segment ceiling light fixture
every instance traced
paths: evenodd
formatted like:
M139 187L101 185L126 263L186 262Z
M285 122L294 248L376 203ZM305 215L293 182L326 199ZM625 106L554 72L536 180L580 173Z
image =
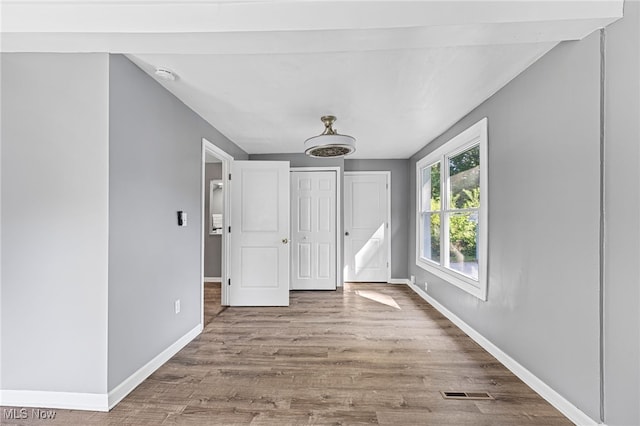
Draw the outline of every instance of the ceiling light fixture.
M324 132L320 135L312 137L306 140L304 144L305 148L305 154L312 157L321 158L342 157L351 154L355 151L355 139L351 136L338 134L332 127L333 123L337 120L335 116L328 115L320 117L325 126Z
M176 75L170 70L166 68L161 67L157 67L155 71L155 74L159 77L165 80L172 81L176 80Z

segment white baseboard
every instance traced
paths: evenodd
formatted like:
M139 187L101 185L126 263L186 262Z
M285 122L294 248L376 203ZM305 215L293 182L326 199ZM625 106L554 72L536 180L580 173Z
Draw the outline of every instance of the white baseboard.
M149 376L197 336L201 333L204 327L200 324L194 328L162 352L107 394L38 391L18 390L0 390L0 406L25 407L98 411L106 412L112 408Z
M0 406L44 408L51 408L96 411L108 411L108 403L107 394L42 391L14 390L0 390Z
M202 332L203 328L201 323L194 328L146 364L108 393L108 409L110 410L125 397L154 372Z
M407 279L397 278L392 278L389 280L389 284L401 284L410 285L411 281Z
M443 315L463 331L472 339L492 355L507 368L574 423L581 426L590 426L603 425L592 419L557 392L512 358L453 313L429 295L419 287L408 282L409 287Z
M204 282L207 283L221 283L221 277L204 277Z

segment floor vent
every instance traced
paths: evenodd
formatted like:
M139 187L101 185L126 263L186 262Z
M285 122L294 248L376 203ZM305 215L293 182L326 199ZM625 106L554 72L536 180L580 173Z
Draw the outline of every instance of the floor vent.
M440 391L444 399L454 399L477 400L494 400L493 396L486 392L471 392L449 391Z

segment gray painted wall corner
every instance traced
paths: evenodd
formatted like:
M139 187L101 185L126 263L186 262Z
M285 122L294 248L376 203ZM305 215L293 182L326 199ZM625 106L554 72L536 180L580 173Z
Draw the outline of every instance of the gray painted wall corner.
M410 194L416 194L415 163L422 157L484 117L488 117L489 143L489 300L485 303L415 266L415 196L410 197L409 254L409 272L415 275L420 286L427 280L429 294L593 419L599 418L598 266L598 210L599 154L599 35L593 34L581 41L560 44L450 129L412 157L410 168ZM570 200L570 207L564 215L549 206L566 206Z
M638 262L640 255L640 158L640 79L640 5L636 2L625 2L625 18L606 28L602 87L600 79L600 42L598 34L593 34L581 41L562 43L445 133L412 157L410 168L410 194L416 190L415 162L484 116L489 118L490 180L489 301L480 302L421 270L415 264L415 200L410 197L409 252L409 271L416 274L421 287L427 281L432 296L597 422L600 418L600 403L604 409L604 423L613 426L640 424L640 296ZM600 395L599 286L598 277L599 239L596 232L599 222L600 155L599 148L601 111L603 116L605 220L604 273L603 400ZM567 222L548 206L569 206L564 210L573 223ZM600 87L604 89L604 112L600 107ZM563 236L557 239L548 232Z
M640 330L640 286L639 282L640 234L640 128L640 3L626 1L624 9L624 18L605 29L604 57L605 61L604 138L605 227L604 266L604 328L604 420L609 426L640 425Z
M152 78L123 56L110 55L109 137L110 163L109 194L110 198L109 219L110 238L109 251L109 352L108 389L112 390L153 358L201 323L202 284L200 273L201 246L202 200L204 185L202 178L202 137L239 159L246 159L246 153L232 143ZM188 227L177 227L177 213L180 209L188 214ZM181 313L174 313L174 302L179 299L181 303Z

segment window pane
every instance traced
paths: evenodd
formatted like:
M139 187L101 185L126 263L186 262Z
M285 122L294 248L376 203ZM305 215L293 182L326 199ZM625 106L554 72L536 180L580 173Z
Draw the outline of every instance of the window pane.
M431 214L423 214L422 217L423 234L422 257L433 261L440 264L440 229L441 217L440 213L433 213Z
M478 211L458 213L451 213L448 218L449 222L449 237L450 241L449 248L449 268L459 272L478 281L478 237L479 233L478 220Z
M440 210L440 164L439 162L422 169L422 211L436 211Z
M480 159L479 144L449 159L450 193L449 195L450 209L474 208L480 206Z

